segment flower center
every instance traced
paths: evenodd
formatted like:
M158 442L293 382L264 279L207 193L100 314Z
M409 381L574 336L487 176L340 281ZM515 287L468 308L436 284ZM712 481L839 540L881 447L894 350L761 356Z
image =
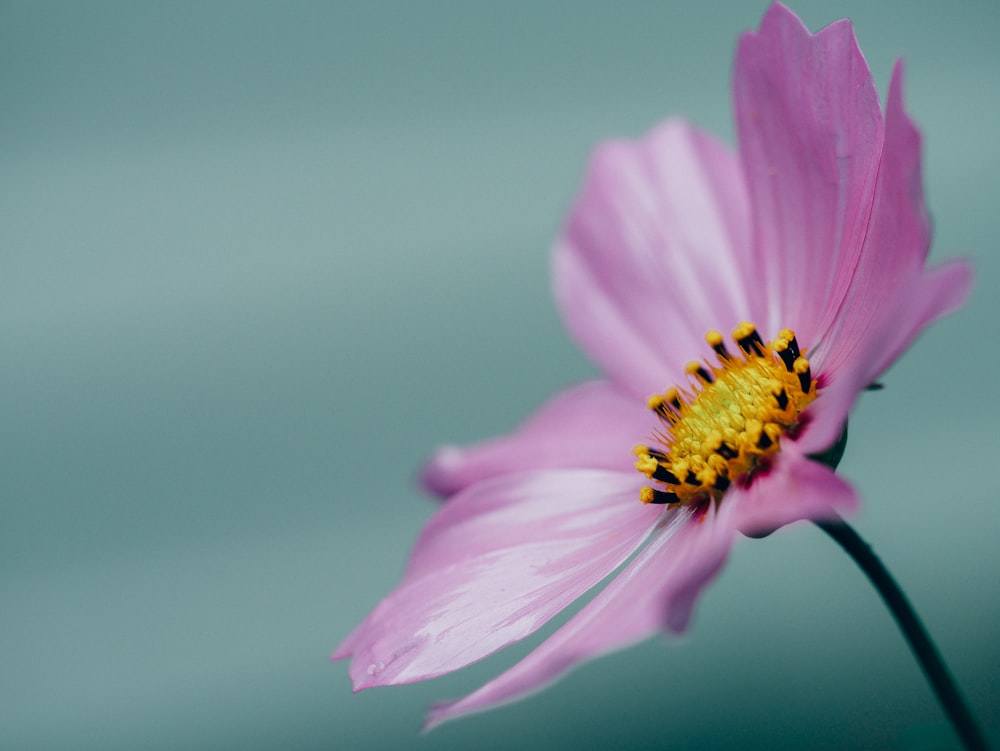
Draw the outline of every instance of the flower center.
M636 446L636 468L663 487L644 487L639 496L644 503L688 505L722 497L732 482L748 482L767 456L780 450L780 438L797 425L801 411L816 398L816 386L793 332L784 328L770 345L764 343L753 324L744 321L731 334L741 354L734 356L727 350L721 333L709 330L705 338L717 355L718 364L691 362L685 368L692 378L690 391L673 388L649 398L648 405L660 418L664 430L655 432L650 445Z

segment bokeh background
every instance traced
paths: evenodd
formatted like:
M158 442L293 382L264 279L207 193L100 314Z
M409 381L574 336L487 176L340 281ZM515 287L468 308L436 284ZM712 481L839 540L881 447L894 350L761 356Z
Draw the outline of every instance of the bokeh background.
M532 700L418 735L423 712L435 700L462 695L510 664L540 638L435 682L352 695L345 665L327 663L329 651L395 582L417 531L435 507L411 482L421 461L438 443L474 441L507 430L555 390L595 373L563 332L549 294L548 250L593 145L607 136L640 134L666 115L681 114L732 141L729 76L736 36L759 22L764 2L495 3L473 2L270 3L3 2L0 11L0 747L14 749L533 749L616 748L921 749L954 747L939 710L891 620L858 571L818 530L801 524L761 541L742 540L683 641L655 640L585 666ZM994 2L934 3L801 0L793 6L812 29L850 15L883 92L895 57L907 59L909 109L925 131L927 191L936 226L935 258L970 256L979 275L969 306L928 333L856 412L843 469L869 500L855 523L903 582L994 739L1000 731L1000 489L997 484L999 262L996 184L1000 173L999 6Z

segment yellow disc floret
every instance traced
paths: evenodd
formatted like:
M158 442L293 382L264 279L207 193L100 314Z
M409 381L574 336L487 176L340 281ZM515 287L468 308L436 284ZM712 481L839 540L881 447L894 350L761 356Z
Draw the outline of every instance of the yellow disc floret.
M645 503L692 504L709 498L719 500L733 481L748 479L764 457L779 450L781 437L798 423L801 412L817 395L808 360L804 358L793 332L784 328L770 345L764 343L753 324L745 321L734 330L732 336L739 348L739 356L730 355L719 332L710 330L705 339L717 355L718 364L691 362L685 368L691 379L691 390L672 389L649 398L647 406L659 416L665 428L654 436L656 446L636 446L636 468L649 478L658 481L663 489L644 487L639 498Z

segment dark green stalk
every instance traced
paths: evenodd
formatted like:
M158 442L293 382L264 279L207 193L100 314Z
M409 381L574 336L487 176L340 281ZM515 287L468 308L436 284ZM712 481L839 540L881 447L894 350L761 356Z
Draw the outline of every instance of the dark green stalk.
M988 746L985 737L971 713L955 681L919 618L899 586L868 544L847 524L840 520L815 523L838 543L863 571L880 595L896 621L956 732L968 751L988 751Z

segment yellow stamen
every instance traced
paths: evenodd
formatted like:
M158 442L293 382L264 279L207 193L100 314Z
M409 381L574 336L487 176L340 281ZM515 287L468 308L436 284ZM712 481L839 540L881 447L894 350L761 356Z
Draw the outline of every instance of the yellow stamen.
M740 351L734 357L726 350L721 333L710 330L704 338L717 354L718 364L691 362L685 371L693 377L691 391L672 388L647 400L649 408L659 415L664 427L653 436L650 445L635 446L636 468L664 489L645 487L639 494L644 503L689 504L721 499L732 482L750 478L764 456L779 451L782 436L797 424L802 410L816 398L816 388L808 361L801 354L794 332L783 328L769 346L750 322L741 322L732 333Z
M712 382L713 378L707 369L700 363L696 361L688 362L685 368L686 372L690 375L694 376L704 383L708 384Z
M646 454L639 457L635 464L636 469L644 474L648 477L652 477L658 466L657 462L651 455Z
M728 360L730 356L728 351L725 346L723 336L719 331L711 330L705 336L706 341L712 348L720 359L720 361Z
M743 321L732 331L732 338L737 341L753 334L756 330L756 326L752 322Z

